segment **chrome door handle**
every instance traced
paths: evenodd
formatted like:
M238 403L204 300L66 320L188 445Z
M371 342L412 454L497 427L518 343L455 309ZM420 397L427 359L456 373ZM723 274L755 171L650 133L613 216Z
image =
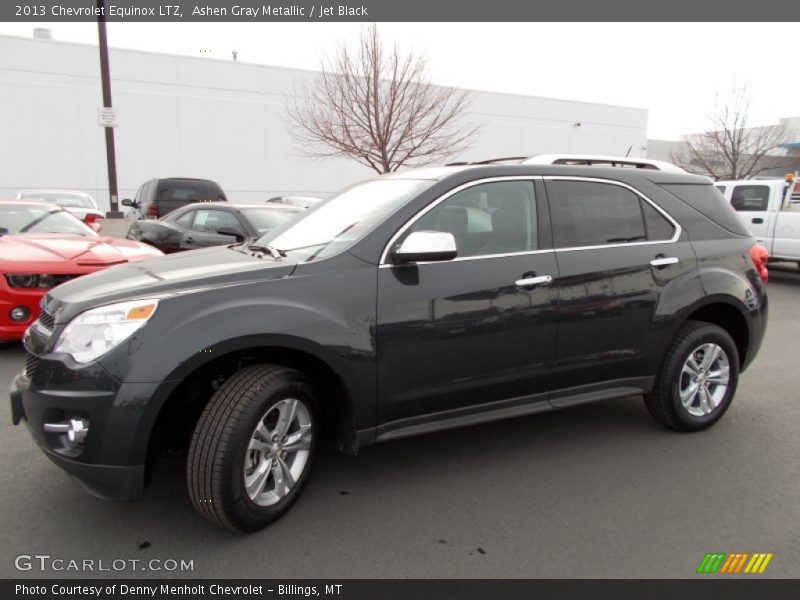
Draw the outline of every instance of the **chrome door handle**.
M660 257L662 258L657 258L650 261L650 265L654 267L660 267L678 263L679 259L676 257Z
M544 275L532 277L519 279L514 282L517 287L528 287L538 285L549 285L552 281L552 276L548 275Z

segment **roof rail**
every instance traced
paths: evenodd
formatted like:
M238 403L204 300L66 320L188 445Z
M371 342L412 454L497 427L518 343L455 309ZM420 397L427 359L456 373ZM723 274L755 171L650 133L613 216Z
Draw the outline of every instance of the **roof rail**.
M613 167L644 169L684 173L685 171L672 163L644 158L622 157L595 155L571 154L544 154L532 156L515 156L494 158L477 161L462 161L449 163L445 166L465 166L488 165L504 162L513 162L521 164L558 165Z
M445 166L457 166L480 165L486 165L495 164L501 162L507 162L511 161L519 163L527 159L527 156L513 156L511 157L504 157L494 158L477 161L460 161L446 164Z
M522 161L522 164L561 165L634 168L686 173L680 167L668 162L644 158L573 154L546 154L530 157Z

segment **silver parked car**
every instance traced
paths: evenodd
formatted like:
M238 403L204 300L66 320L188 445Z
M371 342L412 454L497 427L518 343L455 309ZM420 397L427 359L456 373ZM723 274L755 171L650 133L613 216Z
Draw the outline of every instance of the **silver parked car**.
M90 225L105 217L104 213L98 209L98 205L91 195L81 191L63 190L23 190L17 194L17 200L39 201L57 205L63 208L87 224Z

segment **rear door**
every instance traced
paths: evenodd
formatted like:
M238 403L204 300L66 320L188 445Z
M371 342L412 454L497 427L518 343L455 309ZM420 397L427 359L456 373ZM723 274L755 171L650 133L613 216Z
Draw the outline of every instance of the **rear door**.
M694 251L677 223L632 187L613 181L588 178L546 177L546 182L559 272L558 349L551 402L557 406L588 399L610 388L627 388L632 394L648 386L655 372L667 331L659 322L660 299L663 292L693 270L696 262Z

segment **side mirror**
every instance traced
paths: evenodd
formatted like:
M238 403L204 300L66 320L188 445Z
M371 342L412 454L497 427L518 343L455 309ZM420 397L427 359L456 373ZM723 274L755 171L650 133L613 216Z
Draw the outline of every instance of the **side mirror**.
M405 264L415 262L451 260L457 256L457 249L455 239L451 233L435 231L418 231L412 233L397 247L391 253L392 261L398 264Z
M134 206L134 202L130 199L122 199L121 201L121 205L126 206L132 207Z
M244 233L234 227L228 226L222 226L218 228L217 227L216 232L221 235L231 236L236 238L236 241L244 241L245 237Z

